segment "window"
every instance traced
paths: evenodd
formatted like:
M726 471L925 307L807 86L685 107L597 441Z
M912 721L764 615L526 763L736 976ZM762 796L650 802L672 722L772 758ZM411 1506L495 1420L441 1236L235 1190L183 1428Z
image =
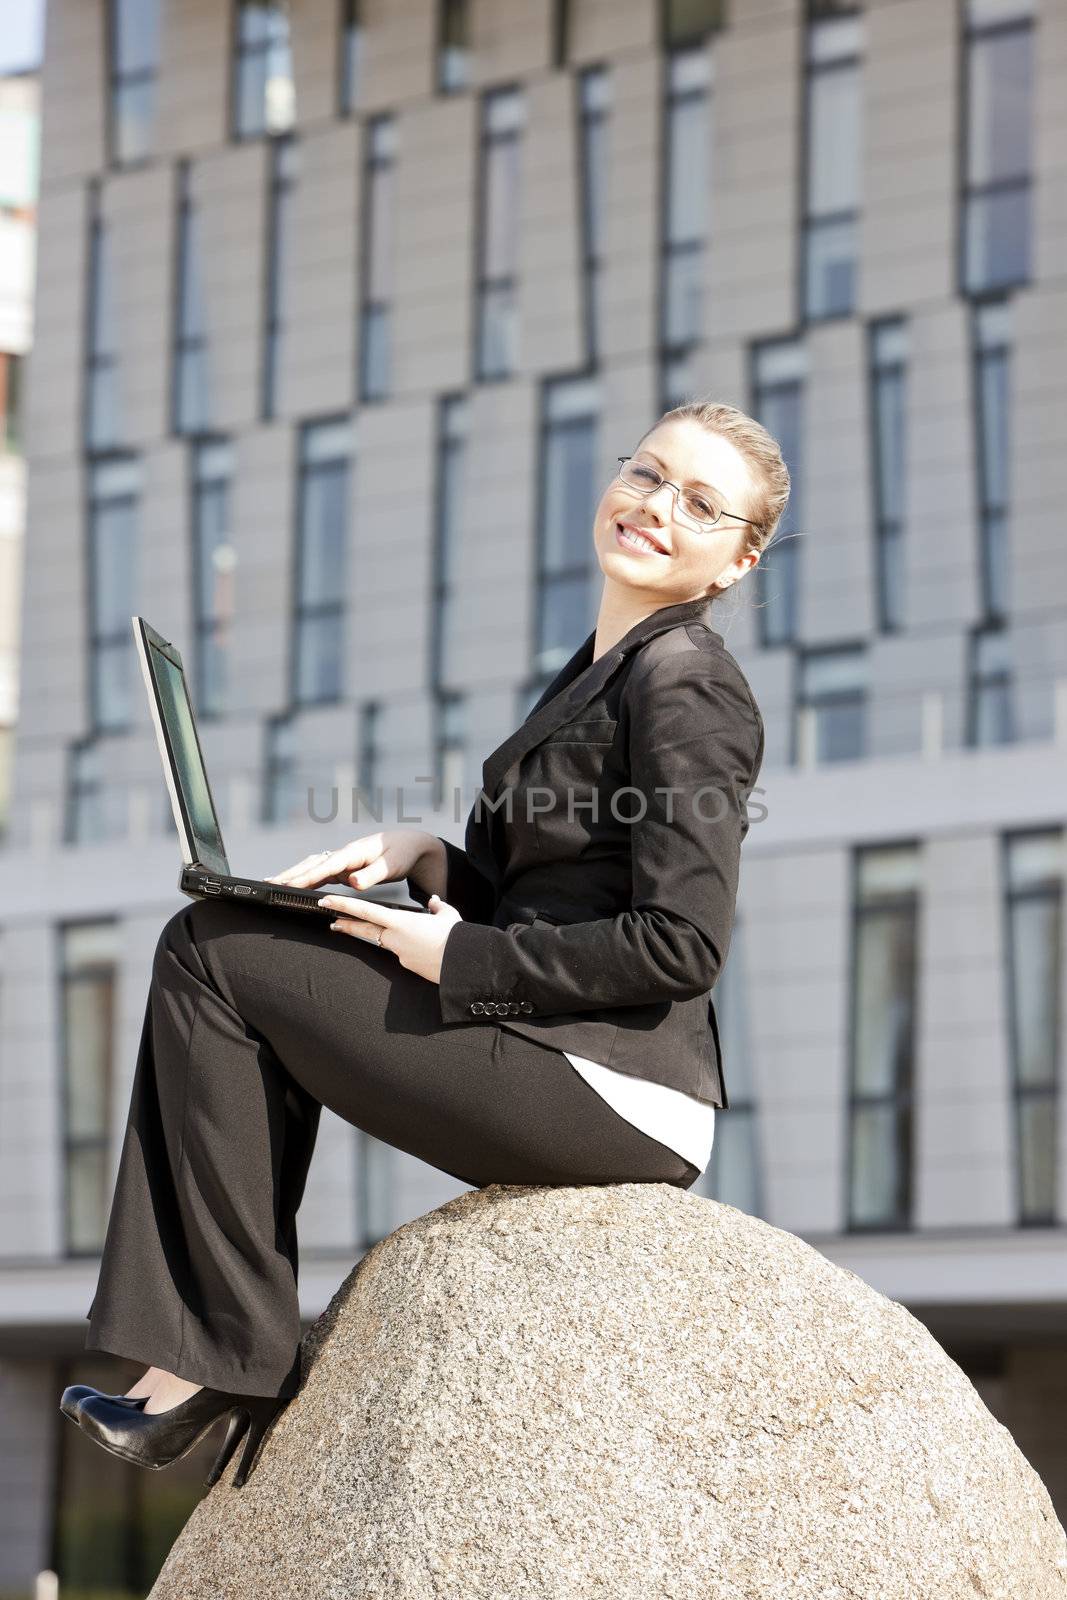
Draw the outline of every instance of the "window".
M362 85L363 62L365 35L361 0L344 0L341 9L342 26L340 55L341 67L339 91L339 106L342 113L351 113L359 102Z
M1005 892L1008 998L1013 1084L1018 1218L1020 1225L1054 1226L1057 1220L1057 1137L1063 995L1063 918L1064 880L1067 869L1067 837L1061 827L1011 834L1003 842L1002 868Z
M807 29L807 125L802 279L804 316L809 319L848 315L854 307L858 220L862 162L861 74L862 17L847 15L814 19Z
M726 0L664 0L661 13L661 26L663 34L663 48L667 50L702 43L710 33L722 27L726 19Z
M437 697L435 710L437 722L435 761L435 780L436 784L435 805L446 807L453 814L459 807L465 791L466 737L466 705L464 695L452 692L440 692Z
M150 156L155 144L157 87L160 37L160 0L110 0L109 10L110 100L110 149L112 162L119 165L134 164Z
M292 244L292 198L298 175L298 147L291 135L274 140L271 155L271 180L268 231L268 273L263 378L262 415L265 421L277 415L278 406L282 353L288 306L289 263Z
M476 375L482 380L506 378L516 370L518 359L518 335L517 273L520 244L521 131L525 121L524 102L520 90L502 89L488 93L482 102L481 169L479 188Z
M919 848L913 843L858 849L853 864L853 909L850 987L851 994L848 1219L849 1229L903 1228L910 1225L913 1135L913 1084L916 1016Z
M137 458L119 456L89 463L88 580L91 719L94 730L125 730L131 721L136 668L131 620L135 610L141 470Z
M570 53L570 34L573 18L570 0L553 0L551 8L551 31L550 60L553 67L560 69L565 68L568 62Z
M380 751L379 745L383 712L382 702L375 700L370 700L363 703L359 721L357 763L357 821L369 814L375 823L382 821L381 797L375 793L378 782Z
M23 385L22 381L24 356L19 352L0 351L0 453L20 453L22 448L21 405Z
M681 359L702 334L704 254L707 240L711 153L710 89L711 60L706 47L674 51L666 60L667 83L664 211L662 221L662 281L660 338L665 358Z
M195 683L198 715L219 716L225 712L228 693L231 637L230 632L234 616L234 592L236 553L231 534L231 487L233 472L233 448L227 440L204 440L197 445L193 461L193 570L194 592Z
M557 672L595 624L599 569L589 532L601 488L597 472L597 442L601 402L599 382L595 378L550 382L544 389L542 435L542 472L538 533L536 645L533 672Z
M357 1236L363 1249L368 1250L392 1232L394 1227L393 1213L395 1148L363 1130L357 1130L357 1188L358 1202Z
M115 1030L118 928L111 919L92 922L66 924L60 927L61 1042L65 1195L64 1232L66 1253L73 1255L97 1253L103 1247L110 1197L109 1134Z
M179 180L178 260L178 293L175 350L174 427L177 433L197 433L211 424L207 363L207 334L199 214L192 197L189 164L182 162Z
M346 589L348 509L353 442L351 418L307 424L301 432L297 568L295 594L293 702L304 705L338 700L342 696L345 672L343 623Z
M469 6L465 0L439 0L438 15L437 84L438 92L450 93L465 89L470 81L471 63Z
M89 451L110 449L120 444L124 425L121 407L118 322L116 315L117 298L109 227L100 213L99 189L94 184L89 253L85 443Z
M237 138L283 133L293 126L295 103L289 32L288 7L283 0L237 0L234 64L233 130Z
M108 781L99 739L91 736L73 743L68 751L66 785L66 811L64 834L66 843L96 842L125 836L128 822L127 804L124 790L113 782Z
M798 542L803 518L803 410L806 355L799 341L779 341L757 345L753 353L754 415L779 442L791 479L791 494L774 537L764 552L753 574L756 581L761 645L765 648L793 641L796 633L799 572Z
M961 292L975 293L1027 282L1031 276L1032 236L1033 96L1034 56L1032 0L966 0L964 177L961 214Z
M291 714L283 714L269 719L266 728L265 792L264 821L276 823L300 818L299 798L297 786L295 731Z
M363 401L384 399L387 395L391 379L390 303L393 286L393 235L395 200L395 163L397 135L395 118L387 115L373 119L369 126L363 209L362 289L359 393Z
M974 383L976 412L975 421L975 457L977 465L980 536L980 581L982 605L987 619L1003 619L1009 608L1010 567L1007 544L1010 485L1010 368L1011 304L1006 300L993 300L973 306Z
M729 1111L715 1116L713 1150L707 1167L691 1191L733 1206L751 1215L764 1214L763 1167L758 1135L756 1089L752 1072L752 1048L749 1011L746 1002L746 931L743 917L735 920L727 961L713 991L717 1027L722 1045L724 1075L730 1100Z
M1011 638L1006 628L998 623L974 630L970 640L969 695L967 742L975 747L1011 743L1016 737L1013 711Z
M611 78L607 68L595 67L583 71L579 78L581 168L580 173L582 209L581 215L586 359L591 367L600 356L602 313L600 285L606 251L606 215L609 169L608 143L610 124Z
M860 645L809 650L801 658L801 682L798 711L802 726L799 740L804 756L820 763L859 759L866 754L866 722L868 683L868 662L866 649Z
M884 631L901 628L904 618L903 540L905 495L905 399L907 344L905 325L901 319L889 319L872 325L869 336L872 398L871 407L877 625Z
M469 406L465 396L447 396L441 401L438 446L438 467L437 512L434 544L431 653L431 680L435 691L458 682L456 656L462 622L462 595L458 581L469 431Z

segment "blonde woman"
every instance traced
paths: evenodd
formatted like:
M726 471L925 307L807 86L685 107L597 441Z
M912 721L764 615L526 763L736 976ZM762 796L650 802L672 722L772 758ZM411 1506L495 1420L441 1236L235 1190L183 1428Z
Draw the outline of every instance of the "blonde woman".
M419 830L384 830L303 859L273 881L314 887L343 882L359 890L402 880L427 913L327 894L336 921L280 917L236 901L191 901L166 922L156 948L127 1128L85 1346L147 1363L147 1371L120 1397L77 1384L63 1392L62 1410L105 1449L153 1469L182 1457L224 1415L230 1423L207 1482L213 1483L244 1437L235 1483L244 1483L267 1425L300 1386L297 1216L322 1108L470 1185L663 1183L690 1188L709 1161L715 1110L728 1106L711 994L729 950L747 808L764 753L763 721L746 679L711 622L715 603L753 570L784 512L790 482L778 446L759 424L731 406L694 402L667 412L624 458L599 499L591 534L603 580L597 623L518 728L487 759L463 848Z

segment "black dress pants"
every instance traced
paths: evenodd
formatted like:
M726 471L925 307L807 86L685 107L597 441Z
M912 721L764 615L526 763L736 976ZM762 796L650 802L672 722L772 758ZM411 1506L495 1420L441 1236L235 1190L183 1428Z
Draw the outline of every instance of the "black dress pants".
M468 1184L574 1185L645 1181L692 1187L699 1169L619 1116L583 1079L562 1053L489 1022L444 1026L435 984L405 969L390 951L329 929L326 922L217 899L186 904L165 924L156 946L129 1112L85 1346L145 1362L209 1387L256 1395L292 1396L300 1386L297 1215L324 1105L351 1124Z

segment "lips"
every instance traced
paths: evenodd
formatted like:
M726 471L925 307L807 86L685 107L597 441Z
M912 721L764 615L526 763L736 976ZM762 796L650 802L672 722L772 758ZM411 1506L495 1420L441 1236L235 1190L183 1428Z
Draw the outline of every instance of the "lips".
M648 540L661 553L666 554L670 553L662 545L651 531L628 523L621 519L617 519L616 528L621 528L632 532Z

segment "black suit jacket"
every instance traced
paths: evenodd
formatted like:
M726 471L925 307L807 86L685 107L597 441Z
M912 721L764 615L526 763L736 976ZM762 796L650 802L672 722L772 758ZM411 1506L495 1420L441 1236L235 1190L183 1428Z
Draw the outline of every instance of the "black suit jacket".
M717 1107L728 1108L712 990L727 956L734 917L741 845L748 828L747 799L763 760L764 725L746 678L710 622L711 602L701 599L660 607L593 662L593 632L546 688L522 724L484 761L482 787L466 823L465 850L442 838L447 858L446 900L462 913L444 946L439 991L442 1022L471 1024L480 1018L624 1073L679 1089ZM408 890L424 906L429 896L409 877Z

